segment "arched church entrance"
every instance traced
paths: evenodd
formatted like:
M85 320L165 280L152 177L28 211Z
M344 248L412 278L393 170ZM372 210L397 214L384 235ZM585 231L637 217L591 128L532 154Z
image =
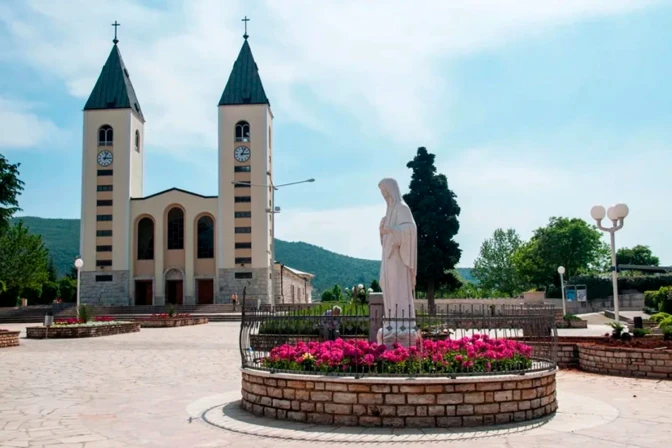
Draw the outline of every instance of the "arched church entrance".
M166 296L165 300L166 304L183 305L183 275L181 271L177 269L169 269L165 275L165 286Z

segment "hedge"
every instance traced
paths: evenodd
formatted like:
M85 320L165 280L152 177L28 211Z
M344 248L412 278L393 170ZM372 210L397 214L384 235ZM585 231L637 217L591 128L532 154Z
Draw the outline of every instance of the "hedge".
M658 291L661 287L672 286L672 274L664 274L660 275L650 275L619 277L618 282L619 292L624 292L628 290L634 290L641 293L648 291ZM579 276L569 278L568 284L573 285L586 285L588 299L606 298L613 295L613 291L611 275L599 276L595 275ZM561 298L561 293L560 288L548 288L546 296L552 298Z

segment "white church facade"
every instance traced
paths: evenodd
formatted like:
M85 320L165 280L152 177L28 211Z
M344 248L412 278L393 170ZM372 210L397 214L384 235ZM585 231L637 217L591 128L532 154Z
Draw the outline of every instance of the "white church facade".
M144 196L143 179L145 117L119 49L117 38L83 111L84 115L80 252L84 265L81 271L81 303L101 305L142 305L227 303L234 292L241 298L244 287L248 298L263 303L305 303L311 301L313 275L273 262L273 193L273 114L246 36L218 104L218 196L206 196L176 188Z

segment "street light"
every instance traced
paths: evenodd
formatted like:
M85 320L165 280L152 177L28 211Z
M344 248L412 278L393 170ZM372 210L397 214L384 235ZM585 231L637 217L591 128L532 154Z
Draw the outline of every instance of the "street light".
M606 212L604 207L600 205L594 206L591 210L591 216L596 221L598 229L610 233L610 239L612 263L612 276L614 305L614 313L616 322L620 322L617 276L617 262L615 244L615 232L623 228L624 220L629 215L629 209L627 205L621 203L610 207ZM606 217L612 221L613 225L609 228L602 226L601 221Z
M561 283L562 303L563 317L567 315L566 304L565 292L564 283L564 277L565 269L563 266L559 266L557 270L560 276Z
M247 182L232 181L232 184L237 185L246 185L267 188L271 188L272 197L271 200L272 208L266 208L266 212L271 214L272 219L271 222L272 227L271 232L271 259L270 263L271 273L271 309L274 309L275 297L275 271L274 267L275 261L275 214L280 213L280 207L275 207L275 192L280 188L293 185L316 182L314 178L277 185L273 185L272 181L267 184L255 184Z
M76 297L76 307L77 317L79 320L79 315L80 309L79 311L80 301L80 273L82 268L84 264L83 259L79 257L75 260L74 265L77 271Z

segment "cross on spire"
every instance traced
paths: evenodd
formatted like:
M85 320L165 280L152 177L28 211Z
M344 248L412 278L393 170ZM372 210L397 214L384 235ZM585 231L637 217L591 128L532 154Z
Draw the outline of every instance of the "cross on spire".
M249 36L247 32L247 22L251 21L250 20L246 15L244 19L241 19L242 22L243 20L245 27L245 34L243 35L244 39L247 39Z
M117 37L117 28L122 24L119 24L115 19L115 21L111 26L115 27L114 32L114 36L113 43L116 45L119 41Z

